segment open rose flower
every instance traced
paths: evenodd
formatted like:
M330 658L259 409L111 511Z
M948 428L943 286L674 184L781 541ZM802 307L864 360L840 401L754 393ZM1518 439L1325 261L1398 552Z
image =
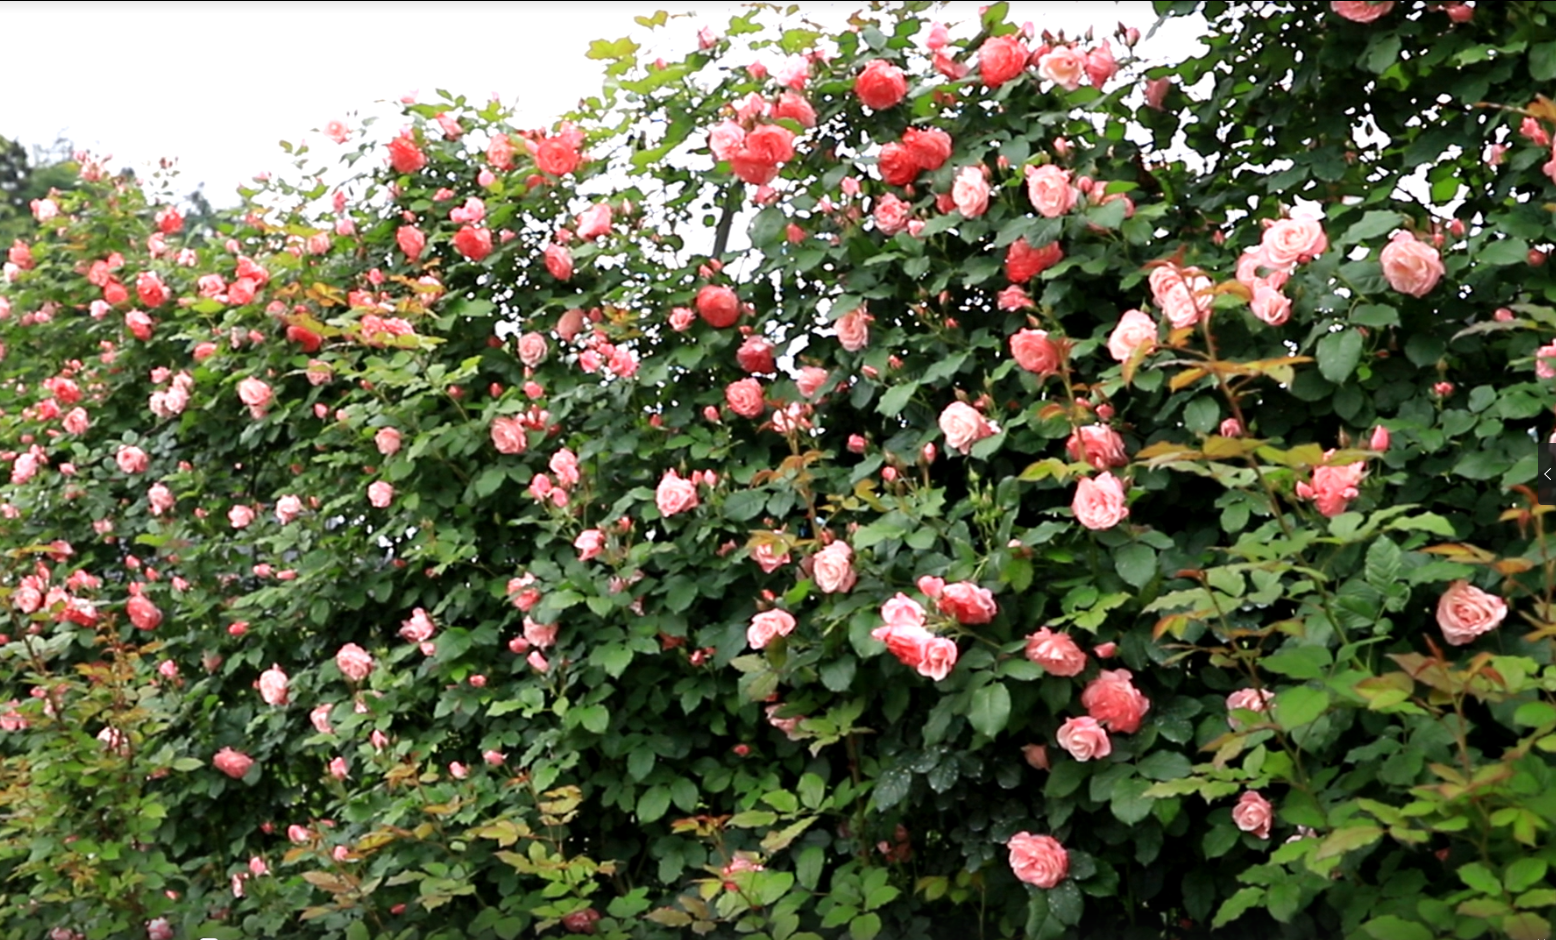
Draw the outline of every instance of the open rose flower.
M971 582L963 581L945 585L937 599L937 606L940 611L954 618L961 624L970 625L989 623L998 612L998 607L990 591Z
M1025 657L1038 665L1051 675L1072 677L1080 674L1086 668L1087 657L1067 633L1053 633L1049 628L1043 627L1026 638Z
M836 541L826 546L812 558L813 576L817 587L824 593L846 593L852 589L858 579L852 565L852 549L846 542Z
M965 218L974 218L986 213L989 204L990 190L981 167L969 166L958 171L953 183L952 198L957 209Z
M689 480L681 477L672 469L665 472L656 490L655 501L659 512L666 517L690 510L699 505L696 485Z
M747 632L748 645L754 649L762 649L777 637L789 635L797 624L792 614L782 610L769 610L758 613L753 617Z
M262 699L271 706L288 704L289 686L287 674L276 664L270 668L261 673L258 684Z
M239 779L246 775L253 764L252 758L242 752L236 751L229 747L225 747L216 753L213 759L213 765L223 773L235 779Z
M1461 646L1498 627L1505 619L1508 609L1505 601L1473 586L1463 579L1452 583L1440 599L1435 617L1449 645Z
M1062 360L1062 353L1060 347L1044 330L1023 329L1012 335L1008 340L1012 355L1021 368L1044 377L1058 373Z
M1067 878L1069 869L1068 854L1061 844L1051 836L1033 834L1023 831L1012 836L1008 843L1010 866L1018 880L1042 889L1051 889Z
M1081 702L1090 715L1116 733L1132 733L1137 731L1144 715L1150 710L1149 700L1132 685L1132 673L1126 669L1104 670L1083 690Z
M361 682L369 675L374 665L371 655L355 643L347 643L336 653L335 662L340 672L349 680L355 682Z
M1433 289L1446 271L1437 249L1419 240L1410 232L1401 231L1395 233L1390 242L1381 252L1379 258L1385 278L1394 290L1415 297L1423 297Z
M1238 803L1232 810L1232 817L1235 824L1240 830L1250 833L1261 839L1268 839L1273 819L1273 806L1257 792L1250 790L1243 793L1240 797Z
M1074 206L1076 196L1069 171L1052 164L1046 164L1041 166L1027 166L1025 172L1027 190L1030 202L1041 215L1048 218L1056 218L1065 214Z
M867 64L855 82L854 91L862 103L875 110L882 110L894 106L905 97L907 88L906 77L902 69L883 59L876 59Z
M1110 740L1105 729L1094 718L1084 716L1067 719L1056 734L1057 741L1076 761L1087 761L1108 756L1112 749Z
M1345 19L1360 23L1370 23L1388 14L1395 5L1394 0L1332 0L1330 5L1333 12Z
M1144 349L1148 352L1155 348L1158 334L1158 326L1150 316L1138 310L1131 310L1124 313L1110 335L1108 342L1109 353L1117 362L1127 362L1140 349Z
M967 455L976 442L997 433L997 428L972 406L959 400L948 405L940 415L938 423L946 438L948 447Z
M1313 500L1320 514L1332 518L1344 512L1351 501L1360 496L1358 487L1366 472L1366 464L1358 462L1339 466L1321 466L1313 468L1311 483L1303 482L1296 483L1295 492L1300 498ZM1326 459L1333 454L1333 450L1325 452Z
M512 417L500 417L493 419L490 435L498 452L505 454L523 454L527 448L527 439L523 423L520 419Z
M1122 482L1111 473L1103 473L1094 478L1080 478L1072 505L1076 519L1087 528L1095 530L1110 529L1128 516L1129 512Z
M979 73L983 83L993 89L1016 78L1025 70L1030 53L1022 42L1018 34L1008 34L990 38L979 47Z

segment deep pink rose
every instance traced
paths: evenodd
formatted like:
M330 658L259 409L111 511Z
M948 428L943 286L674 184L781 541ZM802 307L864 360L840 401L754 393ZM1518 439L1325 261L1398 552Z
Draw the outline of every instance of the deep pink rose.
M760 381L754 378L747 378L730 383L725 391L726 402L735 413L745 418L757 418L765 411L765 403L763 387Z
M656 490L655 500L659 512L666 517L690 510L699 505L696 487L690 480L683 478L672 468L665 472Z
M1331 0L1331 9L1338 15L1348 20L1360 23L1370 23L1388 14L1395 5L1394 0L1381 0L1381 2L1369 2L1369 0Z
M544 263L549 273L557 279L565 282L570 280L574 272L574 265L571 253L564 245L550 244L544 251Z
M130 597L127 603L127 613L132 623L136 628L147 631L155 629L162 621L163 617L162 613L151 600L141 595L137 594Z
M1138 310L1131 310L1124 313L1109 338L1108 347L1110 353L1117 362L1127 362L1136 350L1143 347L1147 350L1155 349L1158 332L1158 325L1150 316Z
M246 775L253 764L252 758L229 747L224 747L213 756L213 765L222 772L235 779L239 779Z
M1240 830L1250 833L1261 839L1268 839L1273 819L1273 809L1270 803L1257 792L1252 790L1243 792L1232 812L1233 821Z
M751 159L762 164L773 165L781 164L793 158L794 154L793 141L794 133L787 128L776 124L763 124L750 131L745 137L743 151Z
M748 645L755 649L762 649L776 637L788 636L796 626L796 622L792 615L785 611L776 609L757 613L752 619L747 632Z
M1089 715L1117 733L1132 733L1138 730L1141 721L1150 708L1148 700L1131 684L1132 674L1128 669L1104 670L1084 689L1081 700Z
M774 374L777 368L772 343L763 337L754 335L746 338L737 351L736 358L742 369L753 374Z
M141 303L148 308L154 309L165 303L168 298L169 292L159 276L153 272L142 272L137 275L136 285L137 295Z
M1379 258L1385 278L1394 290L1415 297L1423 297L1434 288L1445 273L1445 268L1437 249L1419 240L1409 232L1401 231L1395 233L1390 242L1381 252Z
M883 145L877 158L877 165L883 181L892 186L905 186L913 182L923 167L912 149L902 143L893 142Z
M390 159L391 165L396 172L402 174L409 174L421 169L426 165L426 157L408 134L402 133L389 143Z
M939 426L946 437L948 446L964 454L968 453L976 442L997 433L997 429L973 407L964 402L956 401L946 406L938 420Z
M1086 61L1085 70L1088 78L1094 87L1100 90L1117 73L1117 62L1112 51L1110 42L1104 38L1099 47L1086 54Z
M374 664L372 657L363 648L353 643L347 643L340 648L336 655L335 660L338 670L349 680L355 682L363 681L370 673Z
M1094 478L1081 478L1078 483L1076 493L1072 503L1072 509L1078 521L1088 529L1101 530L1112 528L1129 515L1123 484L1110 473L1106 472Z
M1045 377L1058 372L1062 359L1060 348L1048 335L1046 331L1029 329L1023 329L1012 335L1009 340L1012 356L1023 369Z
M498 417L493 420L490 432L494 445L499 452L505 454L523 454L527 448L527 437L521 419L512 417Z
M852 549L846 542L838 541L826 546L812 558L813 576L817 587L824 593L848 593L857 581L857 576L852 566Z
M1025 655L1027 659L1039 665L1049 674L1066 677L1078 676L1086 667L1087 658L1067 633L1054 633L1047 626L1026 637Z
M905 98L907 86L905 75L901 69L886 60L876 59L868 63L856 81L854 91L862 103L876 111L892 107Z
M455 235L453 239L454 247L469 260L478 263L491 254L493 246L492 232L488 229L465 225Z
M1083 461L1100 470L1122 467L1128 463L1128 458L1122 438L1115 430L1105 424L1093 424L1076 429L1066 443L1067 452L1072 461Z
M1019 34L1007 34L1002 36L990 37L978 48L980 76L985 85L995 88L1019 76L1025 69L1030 54L1022 42Z
M416 226L404 225L398 228L396 234L396 240L399 247L411 262L416 262L425 248L426 240L425 236Z
M1436 617L1445 639L1450 645L1461 646L1470 643L1477 637L1498 627L1506 617L1507 606L1505 601L1473 586L1463 579L1452 583L1439 602Z
M938 128L910 128L903 133L901 143L906 148L919 170L931 172L939 169L949 157L953 148L952 140L946 132Z
M1024 237L1018 239L1007 248L1005 267L1008 280L1014 284L1025 284L1063 259L1063 250L1056 241L1038 248L1033 248Z
M1087 761L1108 756L1111 752L1111 742L1105 729L1093 718L1084 716L1067 719L1056 734L1057 743L1078 761Z
M1073 207L1076 198L1069 171L1052 164L1046 164L1041 166L1028 166L1025 171L1026 186L1030 202L1041 215L1048 218L1056 218L1065 214Z
M945 585L937 599L938 609L965 625L989 623L998 611L998 607L990 591L971 582L963 581Z
M1012 836L1008 843L1011 869L1019 880L1043 889L1052 889L1068 877L1068 854L1056 839L1045 835L1036 835L1023 831Z
M733 290L727 286L710 284L702 287L698 292L695 303L699 316L711 326L722 329L733 326L739 317L740 307L738 298Z

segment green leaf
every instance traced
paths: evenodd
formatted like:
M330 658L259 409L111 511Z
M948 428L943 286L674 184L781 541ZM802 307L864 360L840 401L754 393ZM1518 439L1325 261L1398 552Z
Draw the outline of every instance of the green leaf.
M641 795L637 803L636 814L640 823L650 823L662 818L668 809L671 801L671 795L668 787L657 785L650 788Z
M1548 82L1556 78L1556 40L1534 44L1528 51L1527 58L1528 67L1531 78L1538 82Z
M1364 344L1363 338L1357 330L1348 328L1336 333L1330 333L1319 340L1317 347L1317 358L1319 370L1325 379L1336 384L1344 383L1355 370L1360 360Z
M1421 924L1413 921L1408 921L1396 915L1387 915L1374 919L1363 925L1363 930L1375 940L1437 940L1436 934Z
M1399 34L1393 31L1377 32L1371 39L1361 59L1361 65L1367 70L1375 74L1381 74L1398 60L1402 42Z
M1363 304L1351 311L1350 322L1357 325L1379 328L1397 327L1400 323L1399 313L1394 307L1380 304Z
M1301 686L1283 690L1276 695L1273 706L1274 719L1285 729L1290 730L1309 724L1323 714L1330 704L1330 696L1326 690Z
M849 933L851 940L873 940L879 933L882 927L881 917L874 913L867 913L853 919L850 924Z
M1544 878L1548 869L1548 863L1543 859L1535 857L1524 857L1511 863L1504 874L1503 883L1509 892L1518 893L1529 889Z
M1522 727L1535 728L1556 724L1556 707L1547 702L1539 701L1531 701L1520 705L1514 713L1513 720L1514 724Z
M1403 556L1399 547L1386 537L1379 537L1369 548L1366 556L1364 573L1367 581L1379 589L1386 589L1398 580Z
M1532 912L1521 912L1504 917L1501 922L1501 927L1510 940L1549 940L1552 928L1546 919Z
M1136 777L1130 777L1116 783L1113 787L1110 804L1113 815L1126 825L1133 825L1142 821L1149 815L1155 800L1144 793L1151 786L1146 780Z
M1008 721L1011 709L1010 693L1003 683L994 682L974 690L972 694L968 716L969 723L979 732L991 738L1004 729Z
M632 649L621 643L616 643L598 646L590 655L590 662L601 667L611 678L619 678L633 659L634 653Z
M1155 550L1144 544L1136 542L1121 547L1113 553L1115 567L1119 575L1125 582L1133 587L1143 589L1155 575L1157 567Z
M1264 899L1265 891L1263 887L1248 886L1240 889L1223 903L1217 912L1212 922L1212 928L1219 929L1238 918L1244 913Z
M1272 917L1277 921L1283 923L1290 923L1300 906L1302 892L1299 884L1293 881L1280 881L1268 887L1266 905Z
M825 861L825 851L820 845L809 845L800 850L795 859L795 872L798 883L809 890L814 891L818 885Z
M1084 898L1079 888L1072 879L1066 879L1047 892L1048 896L1049 908L1054 917L1067 926L1073 926L1079 923L1084 913Z
M879 413L889 417L898 415L910 401L919 388L919 384L912 382L908 382L890 387L883 395L882 394L876 408Z
M1325 838L1310 858L1310 864L1323 859L1342 855L1348 852L1371 844L1381 838L1383 830L1375 825L1365 824L1338 829Z
M610 713L606 706L597 704L573 709L568 713L570 719L575 718L587 730L596 734L603 734L609 726L610 720Z
M1522 239L1509 237L1490 241L1483 245L1476 255L1476 263L1498 266L1524 265L1528 263L1529 244Z
M1402 225L1404 218L1396 211L1372 210L1365 213L1360 220L1350 226L1339 240L1339 244L1347 246L1376 239L1391 232Z
M1187 777L1192 771L1191 761L1185 756L1177 752L1162 750L1156 750L1137 764L1138 772L1148 780L1159 781L1167 781Z
M1332 655L1326 647L1310 646L1285 648L1267 657L1261 658L1259 666L1265 670L1301 680L1314 679L1324 676L1332 663Z

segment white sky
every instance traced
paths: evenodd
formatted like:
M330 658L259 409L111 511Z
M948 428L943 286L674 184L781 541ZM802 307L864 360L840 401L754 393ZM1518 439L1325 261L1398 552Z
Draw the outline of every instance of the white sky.
M519 108L519 126L545 126L600 87L601 66L585 57L590 40L643 34L632 19L661 9L694 14L657 32L678 49L692 48L697 27L708 23L721 32L740 3L636 0L558 5L446 2L431 6L310 2L6 4L3 16L8 41L0 62L0 134L30 146L51 143L60 135L146 177L160 158L177 158L180 195L203 181L207 197L219 206L236 204L234 189L260 171L284 172L290 160L277 146L279 140L325 142L314 130L335 117L357 127L359 115L394 113L388 103L416 89L429 101L438 87L480 104L494 93ZM1149 1L1055 3L1014 0L1011 19L1074 37L1090 26L1107 36L1119 20L1147 32L1155 21ZM1140 51L1156 61L1177 60L1193 39L1189 24L1177 23ZM801 12L827 24L840 24L864 3L800 2ZM952 2L940 17L949 23L976 18L979 3Z

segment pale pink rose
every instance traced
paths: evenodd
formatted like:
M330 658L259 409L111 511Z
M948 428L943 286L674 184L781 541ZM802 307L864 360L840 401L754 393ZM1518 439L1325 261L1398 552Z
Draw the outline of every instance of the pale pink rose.
M801 394L808 398L814 397L825 387L829 377L829 372L825 369L813 366L807 366L799 369L795 379L796 385Z
M1088 529L1101 530L1113 527L1129 515L1123 484L1110 473L1103 473L1096 477L1080 479L1072 505L1072 509L1078 521Z
M397 429L390 427L383 427L376 432L374 438L375 446L382 455L391 456L398 452L402 444L402 438L400 433Z
M529 617L525 617L523 623L523 634L527 643L534 647L545 649L555 645L558 628L558 624L552 623L546 624L538 623Z
M500 454L523 454L527 448L527 439L523 423L520 419L511 417L496 417L492 422L490 433L494 445Z
M727 162L740 152L745 140L745 130L738 124L730 120L726 120L709 130L708 145L716 161Z
M251 416L258 419L263 417L268 406L272 399L272 391L269 385L260 379L250 377L241 381L238 386L238 392L240 400L249 407Z
M410 642L419 644L428 641L433 635L436 628L430 617L424 608L417 607L410 618L402 622L399 634Z
M1274 697L1274 693L1267 689L1243 688L1229 694L1226 699L1226 706L1229 713L1228 722L1234 729L1238 726L1235 719L1230 713L1240 709L1262 713L1266 712Z
M538 650L531 650L526 658L526 662L533 668L539 672L544 673L548 672L550 668L550 664L546 657Z
M482 753L483 760L488 766L497 767L502 765L506 759L506 754L494 750L488 749Z
M1423 297L1434 288L1445 273L1445 268L1437 249L1419 240L1410 232L1401 231L1395 233L1388 245L1382 249L1379 258L1385 278L1394 290L1415 297Z
M128 474L137 474L145 472L149 466L149 457L141 448L131 445L120 446L116 454L116 463L121 471Z
M610 206L604 203L599 203L586 210L578 216L575 231L577 236L586 241L592 241L611 232L613 211Z
M1155 349L1158 332L1158 326L1150 316L1138 310L1131 310L1124 313L1108 339L1108 350L1117 362L1127 362L1138 348Z
M690 480L680 477L675 469L666 471L656 489L655 501L659 512L666 517L690 510L699 505L696 486Z
M1244 433L1244 429L1241 423L1235 418L1227 418L1222 421L1219 428L1219 432L1220 436L1230 438L1238 438L1242 437Z
M1026 637L1025 655L1027 659L1039 665L1049 674L1066 677L1078 676L1086 667L1087 658L1067 633L1053 633L1049 628L1045 627Z
M1232 818L1238 829L1252 834L1261 839L1268 839L1273 819L1273 806L1257 792L1251 790L1243 792L1232 812Z
M826 546L812 558L813 576L817 587L824 593L848 593L857 581L857 575L852 566L852 549L846 542L838 541Z
M337 756L330 761L328 765L328 772L335 780L345 780L349 775L347 765L343 757Z
M726 388L725 393L726 401L731 409L738 415L749 418L756 418L762 415L766 406L763 387L760 381L754 378L746 378L730 383Z
M520 337L518 344L518 354L521 361L525 366L532 368L539 366L548 356L548 345L544 336L540 333L531 331L524 334Z
M277 665L273 664L271 668L261 673L259 680L259 689L262 699L269 705L282 705L287 704L289 687L287 674Z
M563 245L551 244L544 249L544 261L547 271L554 277L564 282L570 280L574 272L574 263L570 250Z
M333 729L329 720L333 706L329 704L320 704L311 710L309 716L310 721L319 734L334 734Z
M884 235L891 236L905 230L912 217L912 208L910 204L893 194L887 194L876 199L873 215L877 229Z
M1061 46L1039 57L1038 70L1040 76L1051 81L1069 91L1077 89L1086 75L1087 58L1071 46Z
M1547 379L1556 378L1556 340L1536 350L1535 357L1536 376L1541 379Z
M1081 700L1089 715L1117 733L1132 733L1138 730L1141 721L1150 708L1149 701L1131 684L1132 674L1128 669L1102 670L1097 678L1090 683L1083 692Z
M946 406L938 420L939 426L946 437L948 447L967 455L976 442L997 433L995 426L973 407L964 402L956 401Z
M148 598L136 592L127 601L127 613L133 625L142 630L154 630L162 621L163 615L159 608ZM132 585L132 591L139 587Z
M1023 329L1010 336L1009 344L1013 358L1022 368L1042 376L1052 375L1058 372L1062 359L1061 349L1048 335L1046 331L1029 329Z
M1366 465L1360 462L1338 466L1321 466L1313 468L1311 485L1307 482L1298 482L1295 488L1296 494L1301 498L1314 500L1316 508L1322 515L1332 518L1344 512L1350 502L1359 496L1359 484L1366 474ZM1325 453L1326 460L1334 453L1331 449Z
M1479 636L1497 628L1507 616L1508 608L1503 599L1474 587L1464 580L1454 581L1441 597L1436 613L1436 618L1446 640L1450 645L1461 646L1469 643Z
M1327 238L1319 220L1300 215L1278 220L1264 230L1261 240L1261 248L1266 265L1273 268L1288 268L1300 262L1308 261L1323 253L1328 247Z
M794 617L786 611L774 609L758 613L753 617L747 632L748 645L755 649L762 649L776 637L788 636L797 624Z
M1332 0L1330 5L1333 12L1345 19L1360 23L1370 23L1388 14L1395 5L1394 0L1380 0L1376 3L1371 0Z
M880 612L882 619L888 627L913 627L922 628L926 621L926 612L919 602L900 592L882 605Z
M1251 311L1260 320L1271 326L1280 326L1288 321L1291 313L1291 300L1280 291L1261 279L1252 287L1253 295L1250 302Z
M954 618L962 624L969 625L989 623L998 612L998 607L990 591L971 582L963 581L945 585L937 598L937 606L940 611Z
M229 521L233 528L241 529L246 527L254 521L255 515L254 510L246 505L235 505L229 509L228 516Z
M783 542L770 539L759 540L751 549L750 556L765 573L771 573L791 561L791 557Z
M296 519L303 511L303 503L297 495L285 495L278 500L275 511L278 520L283 526Z
M1062 216L1073 207L1076 197L1069 171L1052 164L1047 164L1040 166L1026 166L1025 173L1027 191L1031 204L1043 217L1054 218Z
M224 747L213 756L213 764L218 770L235 779L244 777L253 765L253 760L247 755L228 747Z
M391 503L395 494L393 486L384 481L376 481L368 486L368 495L370 504L376 508L387 508Z
M1094 424L1077 428L1066 443L1066 450L1072 460L1086 462L1100 471L1124 466L1129 462L1123 440L1115 430L1105 424Z
M605 546L606 540L605 535L599 528L584 530L575 540L573 544L575 549L579 552L578 561L583 562L591 560L599 555Z
M944 590L946 582L940 577L929 575L921 575L915 582L920 592L931 598L938 598Z
M840 343L844 349L850 352L857 352L867 345L869 336L868 327L870 316L862 307L843 315L833 325Z
M911 664L919 674L936 681L944 680L953 669L958 658L959 651L955 641L945 637L931 637L919 647L919 656L917 661Z
M1012 836L1008 843L1010 866L1018 880L1045 890L1054 888L1068 877L1069 865L1067 852L1056 839L1045 835L1036 835L1023 831Z
M90 426L89 413L83 408L77 407L65 414L62 423L64 429L69 433L78 435L84 433Z
M1068 718L1056 733L1057 742L1077 761L1086 761L1107 757L1112 751L1111 742L1105 729L1093 718L1084 716Z
M1184 328L1194 326L1207 310L1209 302L1202 294L1212 286L1209 279L1197 268L1181 268L1172 264L1161 264L1151 270L1148 280L1155 301L1174 328Z
M166 513L174 507L176 500L170 489L160 482L151 487L148 493L149 507L153 515L160 516Z
M966 218L974 218L986 213L989 202L990 190L981 168L974 166L968 166L958 171L953 182L952 197L958 211Z
M374 662L370 654L355 643L347 643L336 653L335 662L340 672L349 680L355 682L363 681L369 674L373 668Z

